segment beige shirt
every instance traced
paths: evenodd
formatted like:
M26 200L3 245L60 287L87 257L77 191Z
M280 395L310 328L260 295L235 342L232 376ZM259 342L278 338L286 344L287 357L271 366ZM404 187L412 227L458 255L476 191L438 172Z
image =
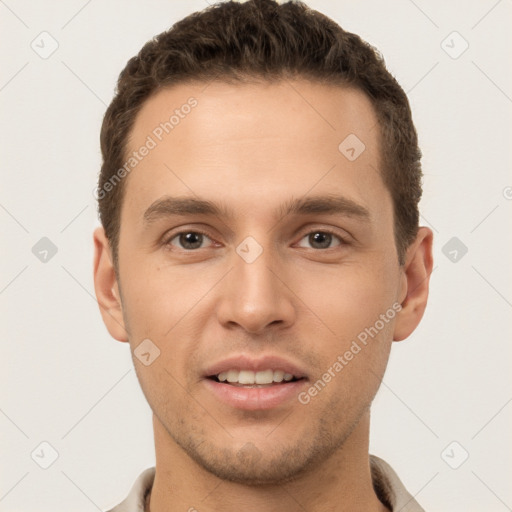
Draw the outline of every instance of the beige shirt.
M392 512L426 512L406 489L390 465L383 460L370 454L370 464L374 489L381 502L387 506ZM126 499L112 509L106 512L144 512L146 499L152 487L155 475L155 467L151 467L142 472L136 480L131 489Z

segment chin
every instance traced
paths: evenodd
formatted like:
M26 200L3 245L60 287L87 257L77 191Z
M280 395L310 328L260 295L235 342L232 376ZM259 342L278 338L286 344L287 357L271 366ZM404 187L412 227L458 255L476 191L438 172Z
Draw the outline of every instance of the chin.
M335 439L324 432L316 439L312 436L302 436L287 446L283 446L283 440L273 443L268 436L263 444L247 442L240 448L238 443L232 439L228 440L230 446L219 446L211 441L205 439L198 443L191 440L179 443L191 459L202 468L220 479L244 485L254 486L277 485L296 480L301 476L312 471L323 462L343 443L343 439Z
M298 449L281 451L278 455L274 449L273 454L261 453L253 444L251 447L245 446L238 452L223 450L215 454L210 453L205 457L195 453L195 461L210 473L223 480L250 486L260 486L281 484L294 480L302 474L311 469L311 461Z

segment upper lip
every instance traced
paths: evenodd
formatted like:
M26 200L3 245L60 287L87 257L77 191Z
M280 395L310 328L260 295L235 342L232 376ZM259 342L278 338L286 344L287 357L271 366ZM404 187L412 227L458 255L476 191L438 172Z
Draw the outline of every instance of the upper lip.
M307 376L306 373L293 363L285 358L274 355L266 355L257 357L244 354L230 356L229 357L213 364L206 369L205 373L205 377L210 377L215 376L223 372L234 369L238 370L263 371L270 369L275 370L281 370L292 375L297 378L303 378Z

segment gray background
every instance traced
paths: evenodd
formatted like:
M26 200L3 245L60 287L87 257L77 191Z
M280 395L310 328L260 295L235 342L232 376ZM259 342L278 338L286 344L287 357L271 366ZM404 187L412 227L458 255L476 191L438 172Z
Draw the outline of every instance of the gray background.
M0 221L2 228L0 288L2 385L0 389L0 511L105 510L123 499L140 471L154 464L151 413L137 382L127 344L111 339L102 323L92 287L92 231L98 224L93 190L100 166L99 129L106 105L110 102L118 73L147 40L186 15L207 5L205 1L121 1L77 0L36 2L4 0L0 1L1 67L0 75L1 145ZM329 1L311 0L306 2L373 44L384 54L388 67L408 93L421 143L425 176L422 223L435 231L435 269L432 276L430 303L422 323L409 340L395 344L388 369L374 405L371 451L392 464L408 488L428 511L512 511L511 464L512 391L510 386L512 281L511 256L512 183L510 142L512 101L511 34L512 4L510 0L451 1L401 0ZM59 457L52 463L53 449Z

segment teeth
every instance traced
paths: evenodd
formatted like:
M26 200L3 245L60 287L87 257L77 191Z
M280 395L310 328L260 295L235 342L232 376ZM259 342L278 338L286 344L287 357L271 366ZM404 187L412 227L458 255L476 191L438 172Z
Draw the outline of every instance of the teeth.
M254 384L255 382L255 372L243 370L239 372L238 381L238 383L243 384Z
M254 379L254 383L259 384L268 384L273 382L274 371L270 370L270 369L265 371L261 371L254 373ZM241 379L238 382L243 383ZM252 373L254 372L243 372L246 373ZM242 373L242 371L240 375L241 378Z
M284 372L279 370L277 371L275 371L273 377L274 382L282 382L284 376Z
M293 375L280 370L273 370L269 369L264 371L260 371L256 372L248 370L241 370L241 371L232 369L221 373L216 376L220 382L236 383L245 385L262 384L262 385L266 384L279 383L283 381L289 382L293 379Z
M231 383L238 382L239 372L235 370L229 370L227 373L227 381Z

